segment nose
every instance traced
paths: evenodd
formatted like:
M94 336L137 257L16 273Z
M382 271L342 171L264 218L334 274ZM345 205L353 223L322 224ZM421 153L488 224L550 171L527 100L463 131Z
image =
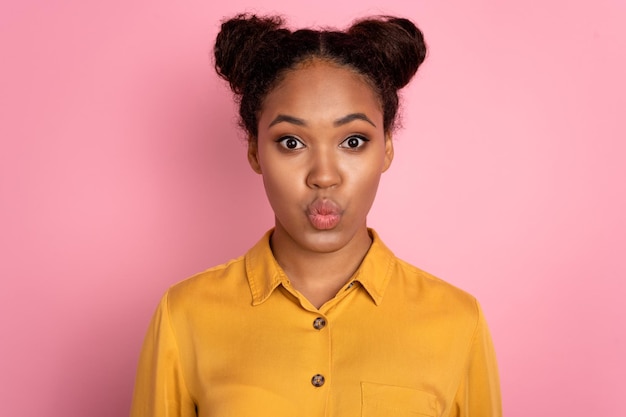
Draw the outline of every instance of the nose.
M336 155L330 150L320 149L314 152L311 152L311 156L308 175L307 176L307 185L312 188L320 188L320 189L336 187L341 183L341 175Z

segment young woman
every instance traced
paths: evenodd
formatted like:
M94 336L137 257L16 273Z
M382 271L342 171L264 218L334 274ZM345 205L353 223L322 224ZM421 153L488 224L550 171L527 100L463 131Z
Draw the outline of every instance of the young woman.
M377 16L356 22L347 31L287 30L280 18L241 15L224 22L215 44L216 71L229 82L240 104L241 125L248 135L248 159L253 170L263 176L266 193L275 214L275 226L244 256L201 273L170 288L161 301L147 334L140 360L131 415L135 417L177 416L338 416L501 416L497 369L487 326L475 298L397 258L365 223L382 174L393 161L392 135L398 106L398 90L407 85L424 59L426 50L421 32L407 19Z

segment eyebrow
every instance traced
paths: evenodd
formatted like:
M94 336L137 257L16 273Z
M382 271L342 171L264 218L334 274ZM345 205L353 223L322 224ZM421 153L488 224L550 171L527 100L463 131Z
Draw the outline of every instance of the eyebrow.
M355 120L361 120L366 122L370 124L375 127L377 126L363 113L351 113L334 121L333 124L334 127L338 127L349 123ZM268 127L271 127L279 123L285 122L299 126L306 126L307 124L304 119L299 118L292 116L281 114L279 114L276 118L272 120Z
M361 120L366 122L370 124L375 127L377 126L363 113L352 113L334 121L333 125L336 127L344 125L351 122L355 120Z
M279 123L285 122L300 126L306 126L306 122L302 119L287 115L280 114L269 124L269 128Z

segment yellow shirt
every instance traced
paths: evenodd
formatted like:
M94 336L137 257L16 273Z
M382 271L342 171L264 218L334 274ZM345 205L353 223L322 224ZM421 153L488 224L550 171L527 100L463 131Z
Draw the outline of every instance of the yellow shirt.
M196 275L172 287L164 296L153 318L141 352L131 413L132 417L197 416L210 417L329 417L454 416L488 417L501 415L499 384L494 352L488 330L479 306L472 296L396 258L371 229L373 243L359 269L336 296L318 310L294 289L274 258L269 245L270 232L244 256Z

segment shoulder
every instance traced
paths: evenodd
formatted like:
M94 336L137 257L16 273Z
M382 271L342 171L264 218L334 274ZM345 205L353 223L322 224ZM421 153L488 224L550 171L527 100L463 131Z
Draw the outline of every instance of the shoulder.
M368 255L364 261L364 271L368 277L365 285L377 290L377 294L385 293L384 298L389 298L392 304L396 303L405 305L410 309L420 313L438 312L443 315L456 316L462 316L471 320L476 320L481 312L476 298L467 292L444 280L430 273L425 271L398 257L383 243L379 236L374 230L370 228L370 233L373 238L373 244Z
M453 297L459 301L474 303L477 301L474 296L462 289L441 278L419 268L408 262L398 258L396 259L397 268L409 279L413 279L422 289L435 292L435 293L444 296Z
M222 264L210 268L194 275L170 287L165 295L171 312L182 311L188 312L211 311L228 306L237 309L251 306L253 297L252 290L252 277L255 271L262 276L272 276L276 269L269 245L270 230L250 249L243 255Z
M173 285L167 291L166 296L170 310L174 310L179 309L188 305L199 304L205 305L219 297L240 296L243 290L247 289L248 299L249 301L249 292L246 275L244 261L244 257L240 256L225 263L210 268L196 274Z
M410 298L410 302L417 303L432 310L434 310L449 314L452 316L463 316L471 322L475 322L479 320L480 312L480 307L478 301L473 295L454 285L401 259L396 258L394 268L396 285Z

